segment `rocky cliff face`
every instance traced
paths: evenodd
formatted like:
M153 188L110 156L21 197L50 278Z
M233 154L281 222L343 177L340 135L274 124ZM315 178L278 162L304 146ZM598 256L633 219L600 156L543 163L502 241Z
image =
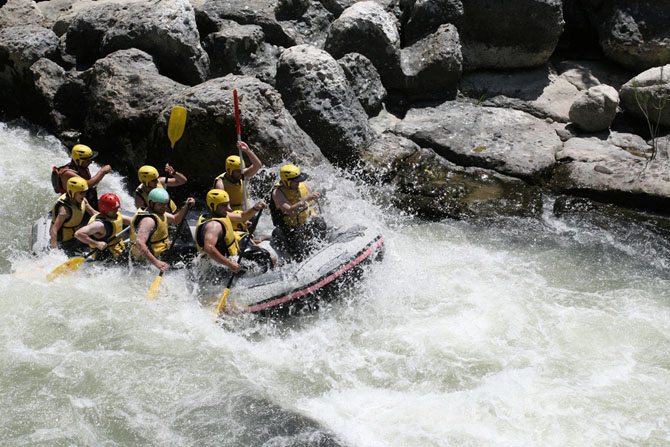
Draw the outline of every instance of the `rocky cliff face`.
M199 194L223 168L224 157L236 152L232 90L240 92L243 135L267 164L290 160L303 165L327 160L339 166L360 167L364 177L396 185L395 203L430 218L502 215L538 215L541 191L590 197L602 201L659 211L670 202L668 146L670 71L670 0L651 2L550 0L510 0L503 2L447 0L306 1L302 0L59 0L8 0L0 10L0 107L5 120L22 114L70 143L83 142L101 152L101 160L130 175L142 164L170 161L187 174L192 191ZM189 109L186 130L176 149L171 150L165 134L170 111L176 104Z

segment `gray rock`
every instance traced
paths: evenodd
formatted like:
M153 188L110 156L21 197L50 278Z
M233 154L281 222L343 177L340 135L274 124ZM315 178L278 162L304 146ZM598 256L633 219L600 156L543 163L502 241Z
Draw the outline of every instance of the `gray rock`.
M172 98L183 90L184 86L160 74L151 55L137 49L117 51L98 61L81 75L85 82L86 111L81 130L87 141L95 142L95 147L108 157L116 159L119 169L132 172L145 162L151 154L152 148L148 138L148 134L160 114L172 104L178 105Z
M5 111L9 110L19 114L23 113L30 115L34 112L40 112L32 110L31 91L33 75L30 71L31 65L41 58L53 59L57 56L58 38L52 31L37 25L24 25L0 29L0 103Z
M400 124L396 126L395 131L424 147L431 148L448 160L464 166L477 166L495 170L504 174L522 178L532 182L539 182L545 174L555 166L555 153L563 146L553 128L546 122L520 111L477 106L471 104L458 102L446 102L436 107L410 110Z
M561 162L575 161L580 162L606 162L610 160L631 160L640 158L617 146L596 137L589 137L587 138L572 138L564 143L563 148L556 153L556 159Z
M37 7L35 1L31 0L8 0L5 5L0 7L0 29L6 28L14 26L31 25L45 26L45 17Z
M343 71L335 59L326 52L308 45L300 45L285 50L281 55L278 62L276 84L288 109L302 128L307 132L329 160L344 164L351 163L373 138L374 134L368 126L367 115L351 89Z
M641 73L623 85L620 91L621 106L627 111L644 121L648 120L653 124L660 124L664 126L670 126L670 105L668 101L670 97L670 64L664 66L651 68Z
M285 107L280 94L271 86L249 76L228 75L222 78L216 78L182 91L172 98L171 103L185 107L188 112L186 127L184 134L175 151L171 151L166 132L170 108L165 109L156 122L152 136L152 158L160 160L168 157L181 167L188 177L191 187L204 190L210 187L214 177L224 172L225 157L237 154L233 90L238 90L239 98L242 139L251 145L265 165L277 164L288 160L301 165L314 165L325 161L324 156L308 135L301 129Z
M285 47L296 45L298 37L283 27L276 17L275 10L278 5L278 0L208 0L196 8L196 15L199 29L206 35L223 29L231 20L243 25L257 25L262 28L268 43Z
M462 77L460 83L460 90L477 102L487 106L506 107L523 111L542 118L550 118L555 121L568 122L570 107L579 94L579 90L566 79L558 75L551 64L546 64L541 67L530 69L507 70L503 71L481 70L465 73Z
M463 4L461 0L416 0L405 6L403 13L403 38L405 42L411 43L436 31L442 24L450 24L459 25L464 14Z
M637 71L668 63L668 52L670 48L670 31L667 25L670 21L670 0L660 0L640 2L633 2L626 0L608 0L600 4L598 8L592 9L592 22L598 25L600 44L606 56L618 63Z
M356 53L349 53L337 61L343 70L346 77L355 95L368 115L373 115L378 113L382 108L382 104L387 94L379 75L371 61L363 55Z
M450 24L440 25L436 32L401 50L401 66L405 82L404 91L409 97L417 99L448 97L454 98L462 71L462 59L458 33L455 26Z
M605 157L599 161L572 162L559 165L556 169L549 185L558 192L568 194L574 194L596 198L603 201L641 208L652 209L661 209L667 205L670 194L670 163L666 160L655 160L647 164L645 159L638 157L611 158Z
M651 154L652 146L646 142L643 138L635 134L612 131L607 138L607 142L623 149L634 155L645 158Z
M380 75L383 83L386 88L402 87L403 82L400 67L400 38L395 18L378 4L371 1L361 1L348 8L332 23L324 47L334 58L340 58L349 53L358 53L364 55L373 63Z
M569 115L571 121L584 130L588 132L595 132L608 129L616 116L619 100L619 96L617 92L613 87L605 85L598 85L581 92L580 96L575 100L570 109Z
M210 60L210 77L222 77L229 73L240 74L242 66L249 64L253 56L263 45L265 36L260 26L256 25L240 25L233 21L229 21L227 26L223 27L220 31L211 33L205 37L203 44L204 49L208 52Z
M56 96L65 82L67 76L65 70L53 61L42 57L29 68L32 75L33 87L35 101L34 108L36 112L36 121L40 123L45 123L49 129L64 129L70 126L66 121L66 116L58 110L56 103Z
M446 217L461 219L467 218L478 219L509 216L538 217L542 207L540 189L515 178L502 175L494 171L480 168L458 166L442 158L431 149L421 148L406 138L386 132L364 152L364 170L373 183L379 182L394 185L393 190L388 197L388 188L381 192L381 199L388 201L404 212L408 212L430 219L442 219Z
M198 84L207 78L209 63L208 55L201 47L193 9L187 0L162 0L158 2L141 1L135 2L108 2L94 5L78 12L67 29L65 51L76 57L77 63L87 65L117 50L132 48L137 48L155 56L161 71L165 75L185 84Z
M463 4L464 12L463 24L459 27L465 71L481 68L514 68L538 66L546 63L556 47L564 25L561 0L517 0L502 2L492 2L488 0L469 0Z

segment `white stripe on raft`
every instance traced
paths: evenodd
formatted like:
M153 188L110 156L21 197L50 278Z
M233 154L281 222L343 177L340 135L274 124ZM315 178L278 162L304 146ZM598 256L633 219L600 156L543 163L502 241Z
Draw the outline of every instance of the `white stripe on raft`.
M324 286L340 276L353 267L357 265L365 259L385 241L382 235L380 238L359 256L345 265L335 272L313 285L307 288L286 296L261 304L247 307L241 310L244 312L254 312L276 306L308 294Z

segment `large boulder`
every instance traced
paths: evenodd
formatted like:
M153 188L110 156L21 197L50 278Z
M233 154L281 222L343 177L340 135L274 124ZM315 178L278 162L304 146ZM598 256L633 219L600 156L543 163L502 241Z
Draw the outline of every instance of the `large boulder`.
M479 68L493 68L500 69L538 66L546 63L556 47L564 25L561 0L514 0L503 2L492 2L488 0L469 0L463 4L464 10L463 24L459 27L465 70L471 70Z
M622 205L651 210L665 210L670 203L670 179L667 174L670 167L668 160L649 160L645 157L605 141L594 138L582 139L576 138L567 141L563 150L556 154L560 161L549 184L557 192L566 194L579 195Z
M354 52L364 55L373 63L380 75L383 83L387 89L403 87L402 77L400 67L400 38L395 17L386 11L378 3L371 1L361 1L346 9L332 24L325 43L325 50L336 58L342 58L345 54Z
M436 31L442 24L450 24L459 25L464 14L463 4L462 0L415 0L408 3L403 10L402 22L403 42L411 43L419 39Z
M422 147L430 148L448 160L463 166L477 166L495 170L504 174L524 179L531 182L541 182L543 178L555 165L555 153L563 146L553 128L546 122L521 111L478 106L462 102L448 101L438 106L420 109L410 109L404 119L395 126L395 132L410 139Z
M460 219L477 219L506 216L538 217L543 206L539 187L531 186L519 179L502 175L494 171L482 168L457 166L436 154L432 149L422 148L406 138L390 133L385 133L363 153L365 177L371 180L373 184L389 184L393 186L390 197L385 196L390 190L385 187L378 198L389 202L404 212L409 212L430 219L442 219L446 217Z
M670 106L669 102L670 94L670 64L652 68L639 74L622 86L620 93L621 104L624 109L642 120L648 121L652 124L659 124L663 126L670 126Z
M65 40L65 51L75 57L78 64L88 65L114 51L131 48L138 48L154 56L160 69L161 73L181 83L192 85L202 82L207 78L209 63L208 55L201 46L193 8L187 0L163 0L159 2L116 2L112 1L94 5L79 12L68 27Z
M37 8L35 1L31 0L8 0L4 5L0 7L0 29L14 26L31 25L45 26L45 18L41 11Z
M601 47L607 57L627 67L639 71L670 62L667 57L670 49L670 30L667 25L670 21L670 0L639 1L619 0L598 1L598 7L592 9L592 22L597 24Z
M381 82L381 78L370 60L361 54L355 53L349 53L342 57L338 61L355 95L366 112L370 116L379 112L382 108L382 104L387 94L386 90Z
M173 98L186 87L160 74L153 59L149 54L137 49L129 49L115 52L99 60L81 75L85 88L83 92L85 112L80 127L83 137L100 151L105 161L112 162L123 172L132 172L147 159L152 149L149 139L149 134L158 117L165 109L177 104Z
M236 130L233 97L233 90L238 90L242 139L250 144L266 166L288 161L304 166L314 165L325 161L323 154L286 109L281 96L272 86L249 76L228 75L221 78L216 78L181 91L171 98L170 104L184 106L188 112L186 127L182 137L173 151L166 135L169 112L167 107L158 118L151 136L151 151L148 159L157 164L164 160L172 160L189 179L189 190L202 191L210 187L214 178L224 171L225 157L239 153L236 147Z
M370 143L374 136L367 122L367 115L350 86L344 72L335 59L326 52L308 45L300 45L285 50L279 58L276 81L277 89L281 93L287 108L297 121L330 160L345 164L351 163L364 148Z
M32 115L30 91L32 84L32 74L30 70L31 65L41 58L53 59L57 56L58 38L51 30L35 25L24 25L0 29L0 108L6 112Z
M435 32L420 40L412 45L401 50L401 65L404 78L404 91L407 96L416 99L431 99L449 97L454 97L458 86L462 71L462 58L458 32L455 26L450 24L440 26Z
M196 15L199 27L205 35L222 30L232 21L245 25L257 25L261 27L268 42L274 45L289 47L295 45L297 36L288 29L285 29L276 17L276 10L279 5L278 0L207 0L201 5L196 8Z
M581 92L581 94L572 105L569 112L570 120L579 127L588 132L595 132L605 130L609 128L616 115L619 102L619 97L618 93L613 87L605 85L598 85Z

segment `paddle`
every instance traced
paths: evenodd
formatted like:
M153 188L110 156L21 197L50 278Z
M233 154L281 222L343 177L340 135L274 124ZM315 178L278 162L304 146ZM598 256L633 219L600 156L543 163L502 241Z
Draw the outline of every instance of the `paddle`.
M163 278L163 273L166 272L161 271L158 275L149 289L147 293L147 299L153 300L156 299L156 295L158 292L158 288ZM177 226L177 231L175 231L175 238L177 234L178 235L181 229L182 225L185 225L186 221L186 216L185 214ZM171 250L175 246L173 244L164 252L166 253Z
M75 257L70 259L59 266L47 275L47 280L52 281L59 276L63 274L69 274L74 272L79 269L84 260L88 258L98 251L97 249L94 249L85 256L83 257ZM126 232L131 228L127 227L116 234L112 236L107 240L108 244Z
M187 113L187 111L184 107L178 106L174 106L171 111L169 120L167 133L171 144L171 148L174 148L175 144L182 136L184 131ZM146 296L149 299L155 299L156 294L164 272L162 270L150 288ZM181 225L186 219L185 215L178 227L176 234L178 234Z
M233 273L230 278L222 295L219 303L216 309L216 314L219 315L225 306L227 296L229 292L237 273ZM246 238L243 242L243 246L240 247L240 253L237 261L239 265L245 254L245 251L251 239L252 238ZM262 208L255 217L249 230L249 234L253 234L255 230L263 210Z
M234 100L234 104L236 124L237 138L238 143L242 141L241 138L241 132L240 117L239 104L237 90L233 91ZM244 199L243 204L243 210L248 209L247 204L247 192L245 179L243 177L245 167L243 155L241 148L238 147L238 153L240 158L242 178L243 192Z

